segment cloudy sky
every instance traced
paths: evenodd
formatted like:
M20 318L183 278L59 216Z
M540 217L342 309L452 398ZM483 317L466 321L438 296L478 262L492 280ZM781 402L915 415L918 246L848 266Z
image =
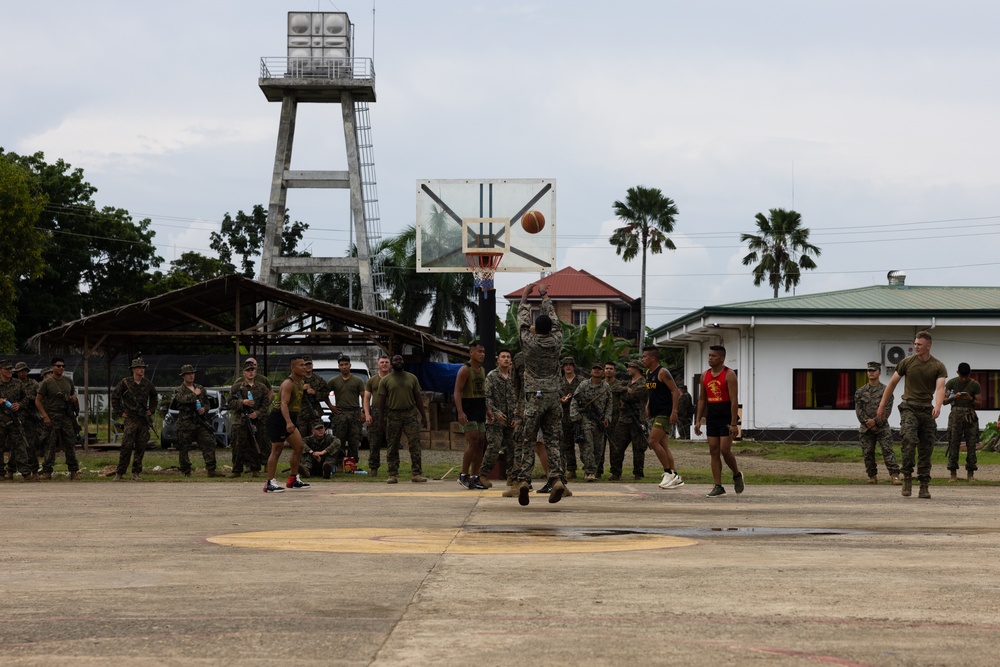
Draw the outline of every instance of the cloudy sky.
M4 68L0 100L0 147L22 153L40 151L84 169L99 204L127 208L136 218L151 217L160 254L168 262L189 249L209 254L208 236L225 214L267 202L280 104L268 103L256 84L261 56L285 56L285 21L288 10L348 11L355 25L355 56L374 58L378 99L371 111L382 230L391 235L415 220L415 181L433 178L556 178L558 264L591 271L629 294L639 295L639 262L622 263L606 240L616 225L611 206L632 185L656 186L675 201L680 213L673 238L679 250L651 258L647 318L653 327L705 305L770 297L769 287L753 287L738 234L755 231L754 214L780 207L798 210L823 254L799 286L799 294L883 284L889 269L905 269L909 285L1000 285L1000 87L998 83L1000 4L990 0L718 0L714 1L462 0L377 0L355 0L174 0L169 3L49 0L42 9L31 3L0 3ZM348 240L346 191L292 190L288 202L292 217L310 223L306 243L316 255L343 255ZM338 105L303 105L299 109L293 169L344 169L343 134ZM508 274L497 278L500 294L525 284L532 274Z

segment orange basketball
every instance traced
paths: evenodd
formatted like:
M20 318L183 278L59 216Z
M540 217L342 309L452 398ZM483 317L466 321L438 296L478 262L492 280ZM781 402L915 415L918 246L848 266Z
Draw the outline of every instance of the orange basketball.
M541 231L544 227L545 223L545 219L542 213L536 210L531 210L522 215L521 224L524 231L530 234L535 234Z

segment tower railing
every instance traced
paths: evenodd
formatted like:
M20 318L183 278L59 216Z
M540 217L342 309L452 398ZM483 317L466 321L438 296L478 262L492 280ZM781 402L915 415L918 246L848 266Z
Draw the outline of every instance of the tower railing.
M374 84L375 74L372 58L316 58L262 57L260 61L260 79L281 78L341 81L345 79L365 80Z

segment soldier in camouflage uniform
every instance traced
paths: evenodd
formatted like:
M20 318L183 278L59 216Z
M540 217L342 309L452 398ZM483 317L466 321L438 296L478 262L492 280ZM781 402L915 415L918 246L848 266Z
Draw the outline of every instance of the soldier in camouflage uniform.
M346 455L358 462L364 419L362 408L362 399L365 389L365 382L358 376L351 373L351 361L349 356L342 355L338 361L340 373L327 382L326 391L334 393L335 403L332 408L333 415L331 423L331 432L342 441L342 448L346 448ZM340 452L338 463L342 462L345 452Z
M46 451L42 467L41 479L51 479L54 468L57 448L61 448L65 457L71 481L79 478L79 464L75 453L77 423L76 418L79 408L76 391L72 381L64 375L65 363L61 357L56 357L51 360L52 375L44 380L39 387L36 396L35 403L45 427Z
M536 284L530 284L524 288L518 310L518 319L521 347L525 354L524 389L525 399L523 436L516 444L516 483L503 493L504 497L517 497L521 506L529 503L530 482L534 461L535 436L541 427L548 456L549 503L559 502L567 490L560 455L562 408L559 393L559 362L563 336L561 327L544 284L539 289L542 313L537 317L533 327L530 320L531 310L526 300Z
M856 413L859 422L860 440L864 463L870 484L877 484L877 467L875 459L875 444L879 445L892 484L900 484L899 469L892 447L892 432L887 420L878 420L876 414L886 386L880 382L881 363L872 361L867 364L868 383L857 390L854 397ZM891 394L886 400L886 416L892 413L893 398Z
M399 454L401 436L406 435L411 461L411 482L422 483L428 481L422 474L420 431L420 426L427 423L419 382L414 375L405 371L403 357L397 354L392 357L391 362L392 371L378 383L378 395L379 427L384 432L387 449L388 484L398 484Z
M381 461L381 451L385 445L385 433L376 427L381 416L377 408L377 394L379 382L390 372L391 364L389 357L383 354L378 360L377 364L378 372L370 377L365 386L365 391L363 397L363 406L365 422L368 426L369 450L369 475L377 476Z
M323 418L323 406L324 402L331 411L332 409L329 399L326 380L321 376L313 372L313 361L311 355L303 355L306 374L303 380L304 391L296 425L301 434L310 433L312 423ZM269 446L266 450L269 456Z
M930 499L929 486L933 448L937 433L936 421L943 403L947 373L945 365L930 354L932 343L931 333L919 330L914 339L914 354L903 359L898 365L884 392L876 416L877 420L884 421L888 414L885 408L888 399L901 379L906 377L903 397L899 408L901 425L902 457L901 471L903 475L901 495L909 497L912 491L912 475L915 457L920 488L918 498Z
M677 433L677 438L682 439L689 440L691 436L691 427L695 411L692 397L685 385L681 384L677 386L680 392L678 399L678 423L676 427Z
M612 414L612 396L609 388L604 379L604 365L596 362L591 369L591 381L581 383L576 390L571 402L570 413L572 421L580 427L583 440L579 447L585 474L584 482L595 482L599 479L596 474L597 466L595 454L598 445L605 437Z
M958 481L957 472L961 442L965 442L967 449L965 468L968 482L975 482L974 474L977 469L977 448L980 438L979 423L976 408L980 407L981 384L970 377L971 369L968 363L963 362L958 365L958 377L950 379L946 382L944 404L951 405L948 423L948 435L949 443L947 453L951 483Z
M132 466L132 481L140 481L143 468L144 454L150 438L151 417L158 404L158 394L152 382L145 377L146 364L140 357L130 363L131 377L122 378L113 391L111 398L113 414L121 414L124 421L124 433L122 438L119 458L114 479L121 482L127 472L131 458Z
M241 378L234 383L230 390L228 404L232 422L230 437L233 464L230 478L241 478L245 466L254 478L258 477L266 459L265 454L270 457L270 444L266 428L267 409L272 399L270 389L257 374L257 365L249 361L244 363Z
M505 453L507 468L504 472L507 478L512 478L514 463L514 433L517 426L517 399L512 371L513 362L509 351L501 350L497 357L497 368L487 373L485 386L487 417L486 431L487 447L479 473L480 479L485 479L496 464L500 451Z
M14 471L21 472L22 481L38 481L34 459L28 453L29 445L24 427L23 417L25 413L24 396L24 389L20 381L13 377L13 364L6 359L0 362L0 451L6 452L8 456L5 470L4 479L13 479ZM5 406L7 402L11 404L9 408Z
M577 467L576 447L574 436L574 426L570 417L570 402L575 391L583 380L582 376L576 373L576 367L574 357L566 356L560 362L562 372L560 376L558 394L562 409L561 427L562 435L560 452L568 479L575 479Z
M339 454L342 462L342 444L340 439L327 432L325 422L318 420L311 425L311 434L303 440L303 450L300 467L300 474L306 477L312 476L317 477L321 476L325 479L330 479L340 463L335 457Z
M610 390L612 407L612 415L604 436L599 443L595 443L595 461L597 468L596 474L598 479L602 478L604 471L605 453L609 448L611 436L619 420L621 397L625 390L624 384L616 378L617 368L613 362L606 362L603 367L604 380Z
M630 361L627 366L630 379L629 383L622 385L621 403L618 420L611 432L610 459L611 480L616 481L621 479L625 453L631 442L633 452L633 475L636 480L644 478L644 458L647 447L648 433L645 429L645 405L648 398L642 364L637 361Z
M222 473L216 471L216 443L214 431L209 422L207 415L209 407L207 391L201 385L194 383L196 371L192 365L182 365L181 370L182 384L174 390L173 400L177 405L179 410L177 420L177 447L179 454L179 464L181 473L186 476L191 476L192 466L189 456L189 449L195 444L202 452L208 477L222 477Z
M14 366L14 378L21 382L24 392L24 414L21 418L24 431L28 442L27 453L29 464L36 473L40 473L40 457L44 457L44 450L41 446L42 424L34 401L40 383L29 377L29 367L25 362L21 361ZM0 468L2 468L2 461L0 461Z

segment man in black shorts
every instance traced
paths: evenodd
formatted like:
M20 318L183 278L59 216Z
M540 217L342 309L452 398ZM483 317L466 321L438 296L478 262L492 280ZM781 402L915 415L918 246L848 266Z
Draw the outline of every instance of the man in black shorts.
M738 386L736 374L724 364L726 356L725 346L715 345L709 348L708 358L709 368L702 374L702 390L699 396L695 424L695 435L701 435L701 418L706 417L706 434L710 452L714 487L707 495L712 498L725 495L726 491L722 485L722 459L733 472L734 490L739 495L744 489L744 477L738 466L731 449L733 436L738 432Z
M294 356L290 361L290 375L281 384L279 390L275 395L271 410L266 421L268 435L271 441L271 452L267 464L267 481L264 487L264 493L273 493L285 491L275 480L277 465L286 441L292 446L291 474L285 486L290 489L302 489L311 487L308 483L303 482L297 473L303 449L303 442L296 424L304 393L305 363L302 356Z

